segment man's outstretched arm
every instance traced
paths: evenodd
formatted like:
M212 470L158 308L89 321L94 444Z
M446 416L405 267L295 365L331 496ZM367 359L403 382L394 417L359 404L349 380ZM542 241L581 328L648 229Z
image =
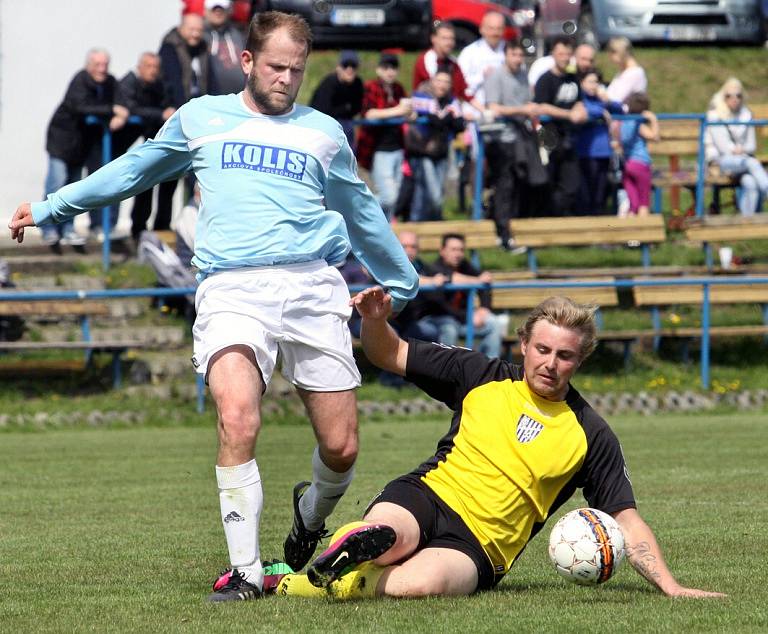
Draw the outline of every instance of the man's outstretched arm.
M401 339L388 323L387 319L392 311L392 297L380 287L376 286L362 291L350 300L350 304L356 307L362 318L361 331L361 339L364 351L369 360L375 365L383 369L401 376L405 375L409 344Z
M666 564L657 541L653 532L634 508L629 508L612 514L621 527L624 536L627 558L635 570L648 581L657 587L666 595L671 597L718 598L728 596L721 593L683 587L675 579Z

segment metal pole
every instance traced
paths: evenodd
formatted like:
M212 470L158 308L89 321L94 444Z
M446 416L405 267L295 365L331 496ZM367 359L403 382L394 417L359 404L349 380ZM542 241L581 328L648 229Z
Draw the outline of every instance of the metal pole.
M697 163L697 171L698 169L696 188L696 216L700 218L704 215L704 189L706 176L705 169L705 154L704 147L706 126L707 124L705 115L699 115L699 137Z
M477 293L476 289L473 288L469 290L467 299L466 322L466 328L465 343L466 347L471 349L473 347L474 333L474 306Z
M709 389L710 385L710 286L707 281L702 284L703 290L702 315L702 320L701 361L701 380L703 389Z
M484 146L482 135L476 125L474 126L476 145L477 149L475 159L475 175L473 205L473 220L481 220L483 216L482 202L483 180Z
M110 240L111 227L110 206L102 207L102 229L104 236L104 240L102 246L102 265L105 272L109 271L110 265L110 253L111 249ZM112 157L112 135L107 124L104 124L102 142L102 165L105 165L111 161Z

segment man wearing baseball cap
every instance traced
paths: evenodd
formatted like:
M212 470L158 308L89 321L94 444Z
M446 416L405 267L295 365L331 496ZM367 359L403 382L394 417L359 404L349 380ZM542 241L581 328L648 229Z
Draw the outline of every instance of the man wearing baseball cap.
M358 74L359 58L355 50L342 50L334 72L327 75L318 86L312 96L310 106L336 119L342 126L350 144L354 149L354 128L352 120L362 111L363 91L363 84Z
M244 78L240 63L240 58L244 45L244 39L242 34L231 22L231 0L205 0L206 38L211 56L212 66L220 94L238 93L242 90Z

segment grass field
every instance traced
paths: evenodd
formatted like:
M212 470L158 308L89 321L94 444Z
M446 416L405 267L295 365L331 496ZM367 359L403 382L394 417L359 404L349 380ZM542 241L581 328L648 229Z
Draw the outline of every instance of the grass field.
M669 600L659 595L627 566L607 585L594 589L567 585L549 567L543 535L534 540L498 590L469 598L408 601L382 600L342 604L274 597L239 605L209 605L203 601L214 574L227 562L212 468L215 442L213 427L187 427L2 433L0 445L0 631L68 631L443 632L593 632L597 630L644 632L759 632L768 629L768 567L766 563L765 419L758 416L628 417L614 422L628 459L641 512L657 532L672 569L683 583L727 592L731 597L722 601ZM357 479L332 518L334 526L356 517L387 479L408 470L430 454L447 421L435 419L408 423L364 423ZM261 526L264 557L278 556L291 516L289 497L292 484L308 475L311 434L304 426L269 426L262 431L258 458L264 480L266 505Z

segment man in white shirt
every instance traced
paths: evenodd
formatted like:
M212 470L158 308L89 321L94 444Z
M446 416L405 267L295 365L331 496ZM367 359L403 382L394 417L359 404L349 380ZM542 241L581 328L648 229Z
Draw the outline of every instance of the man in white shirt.
M458 58L458 63L463 73L467 83L467 94L472 97L472 105L481 110L484 108L485 102L483 87L485 80L493 71L504 64L504 44L503 37L505 24L503 15L499 12L491 11L484 15L479 30L481 37L477 40L463 49Z

